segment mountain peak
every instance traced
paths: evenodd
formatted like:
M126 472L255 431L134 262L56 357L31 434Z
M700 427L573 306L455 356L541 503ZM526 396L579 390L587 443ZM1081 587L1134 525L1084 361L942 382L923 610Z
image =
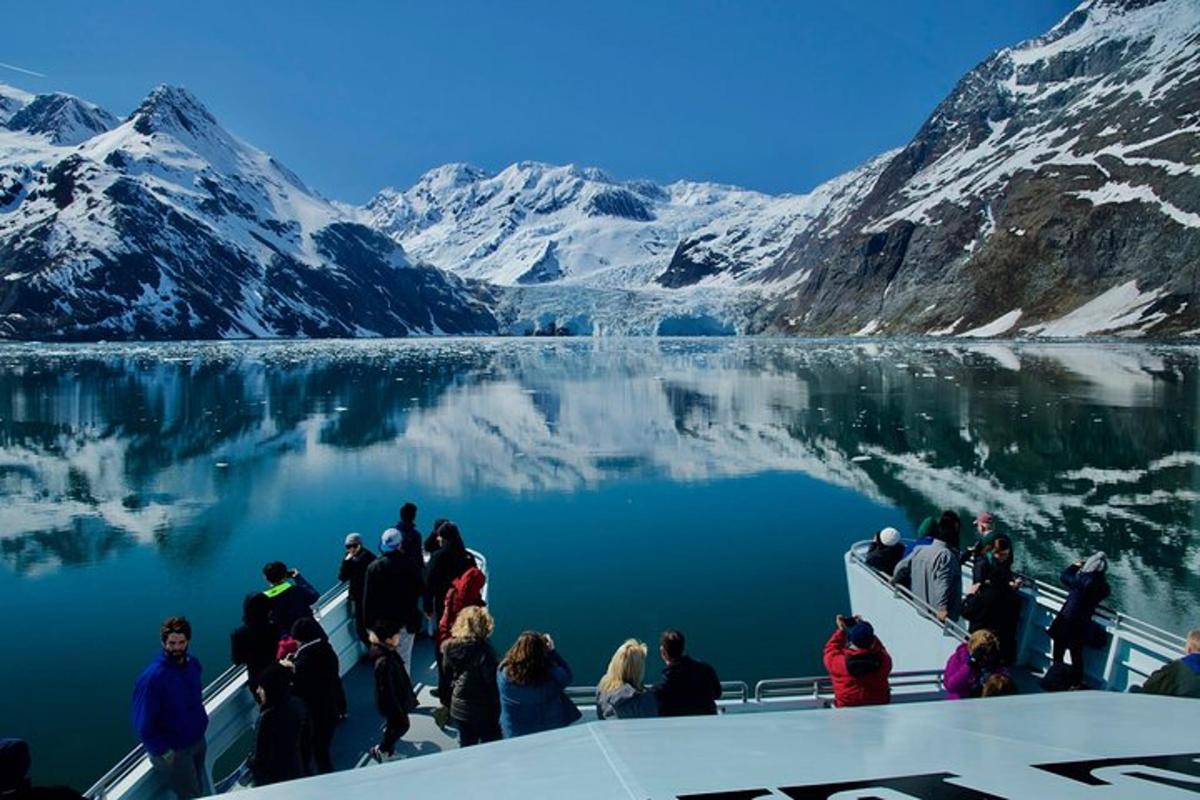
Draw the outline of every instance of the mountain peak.
M0 125L4 124L16 113L34 99L34 95L6 84L0 83Z
M442 165L426 172L418 180L418 184L423 186L435 192L462 187L491 177L490 173L483 169L464 162L454 162Z
M45 135L53 144L69 146L77 144L115 127L119 122L116 116L100 107L70 95L59 93L37 95L7 121L7 127L37 135Z
M198 137L203 135L204 129L220 127L217 120L191 92L182 87L163 84L156 87L130 116L136 130L146 136L156 132L175 134L182 132Z

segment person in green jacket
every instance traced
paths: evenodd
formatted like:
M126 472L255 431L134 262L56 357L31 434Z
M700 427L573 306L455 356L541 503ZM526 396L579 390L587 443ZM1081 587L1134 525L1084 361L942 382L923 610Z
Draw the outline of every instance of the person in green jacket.
M1200 629L1190 630L1187 638L1186 653L1183 658L1173 661L1157 670L1146 680L1140 690L1145 693L1181 697L1200 698Z

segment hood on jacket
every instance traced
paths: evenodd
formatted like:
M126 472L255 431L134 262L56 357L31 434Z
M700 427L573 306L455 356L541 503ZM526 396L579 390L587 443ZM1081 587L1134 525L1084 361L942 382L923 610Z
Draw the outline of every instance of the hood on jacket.
M242 620L249 627L263 627L271 624L270 619L271 604L270 598L260 591L248 594L244 599Z
M461 598L481 598L483 588L486 582L486 576L476 565L467 570L458 578L454 582L454 586L459 591Z

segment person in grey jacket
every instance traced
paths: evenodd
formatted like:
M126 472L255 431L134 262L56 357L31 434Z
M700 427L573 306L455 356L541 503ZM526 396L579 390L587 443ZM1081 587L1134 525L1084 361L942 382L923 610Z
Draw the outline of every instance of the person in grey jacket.
M915 550L897 564L893 576L895 582L910 586L913 595L935 609L940 620L956 620L960 617L962 586L958 548L960 523L957 513L946 510L938 521L932 544Z
M597 716L601 719L651 717L658 716L657 700L653 692L647 690L643 684L646 657L648 649L646 644L635 639L627 639L616 651L610 661L607 671L598 684L596 699Z

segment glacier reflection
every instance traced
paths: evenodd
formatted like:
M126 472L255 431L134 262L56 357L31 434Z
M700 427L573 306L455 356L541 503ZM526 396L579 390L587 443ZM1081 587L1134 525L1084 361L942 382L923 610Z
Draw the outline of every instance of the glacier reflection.
M222 546L234 519L265 498L279 499L283 476L300 473L335 485L346 458L428 492L461 497L485 489L513 492L568 492L630 478L690 481L795 470L899 508L911 524L940 507L995 510L1018 534L1030 569L1047 574L1076 553L1101 547L1111 554L1131 591L1123 599L1136 614L1141 604L1166 603L1181 610L1195 597L1197 481L1196 349L1113 345L902 344L772 341L487 341L175 345L136 348L12 346L0 354L0 555L21 573L98 560L118 548L152 544L167 558L193 559Z

